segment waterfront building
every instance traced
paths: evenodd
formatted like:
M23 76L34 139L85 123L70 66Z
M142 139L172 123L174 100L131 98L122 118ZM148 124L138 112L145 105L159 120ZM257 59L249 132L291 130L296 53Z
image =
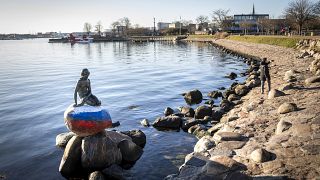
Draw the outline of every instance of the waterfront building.
M162 22L158 22L157 25L157 30L159 31L169 28L169 24L171 23Z

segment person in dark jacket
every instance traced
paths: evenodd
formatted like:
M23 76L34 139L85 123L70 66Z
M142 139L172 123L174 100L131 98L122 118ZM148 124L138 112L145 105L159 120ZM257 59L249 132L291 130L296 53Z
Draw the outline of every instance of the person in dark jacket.
M271 62L267 62L267 58L263 58L260 64L260 72L261 88L261 93L264 94L264 84L266 80L268 83L268 93L271 89L271 82L269 70L268 64Z

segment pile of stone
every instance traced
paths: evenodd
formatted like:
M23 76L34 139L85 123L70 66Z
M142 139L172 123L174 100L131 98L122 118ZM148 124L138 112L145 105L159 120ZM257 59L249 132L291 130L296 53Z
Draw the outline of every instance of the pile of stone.
M133 130L131 131L122 132L112 131L103 131L97 134L83 137L79 136L72 132L59 134L56 138L56 145L59 147L64 148L64 153L59 168L59 172L65 177L69 179L77 178L88 179L108 179L112 178L119 179L124 179L125 170L133 166L136 161L140 158L143 153L143 148L146 142L146 136L141 130Z
M204 105L200 105L194 109L189 106L185 106L179 107L176 113L171 107L167 107L164 112L164 116L158 118L151 124L156 128L160 130L165 130L170 129L177 130L181 129L186 132L190 133L194 135L199 139L203 137L212 133L209 129L220 123L221 119L223 115L230 111L234 106L242 103L241 97L244 96L253 88L260 85L259 72L259 61L252 59L245 59L245 63L250 65L248 70L243 74L249 76L245 83L240 83L234 82L231 87L223 91L216 90L208 93L209 100L204 103ZM196 89L182 94L185 100L188 105L199 104L203 101L203 95L201 91ZM214 100L220 98L222 99L219 105L214 105ZM222 121L232 121L237 119L238 117L234 116ZM140 123L145 126L148 126L148 121L144 120ZM236 74L231 73L230 77L237 77Z

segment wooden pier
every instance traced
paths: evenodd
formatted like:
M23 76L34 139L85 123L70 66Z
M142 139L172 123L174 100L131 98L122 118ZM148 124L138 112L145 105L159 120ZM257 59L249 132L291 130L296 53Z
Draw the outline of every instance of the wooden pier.
M134 36L128 37L128 40L134 42L147 42L164 41L178 41L184 39L188 38L187 37L187 36L182 35L180 36Z

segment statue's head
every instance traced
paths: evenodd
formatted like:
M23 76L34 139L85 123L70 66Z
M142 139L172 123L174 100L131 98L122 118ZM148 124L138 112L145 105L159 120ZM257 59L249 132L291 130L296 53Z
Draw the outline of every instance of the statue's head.
M81 77L88 77L90 74L89 70L86 68L84 69L83 69L81 73Z

